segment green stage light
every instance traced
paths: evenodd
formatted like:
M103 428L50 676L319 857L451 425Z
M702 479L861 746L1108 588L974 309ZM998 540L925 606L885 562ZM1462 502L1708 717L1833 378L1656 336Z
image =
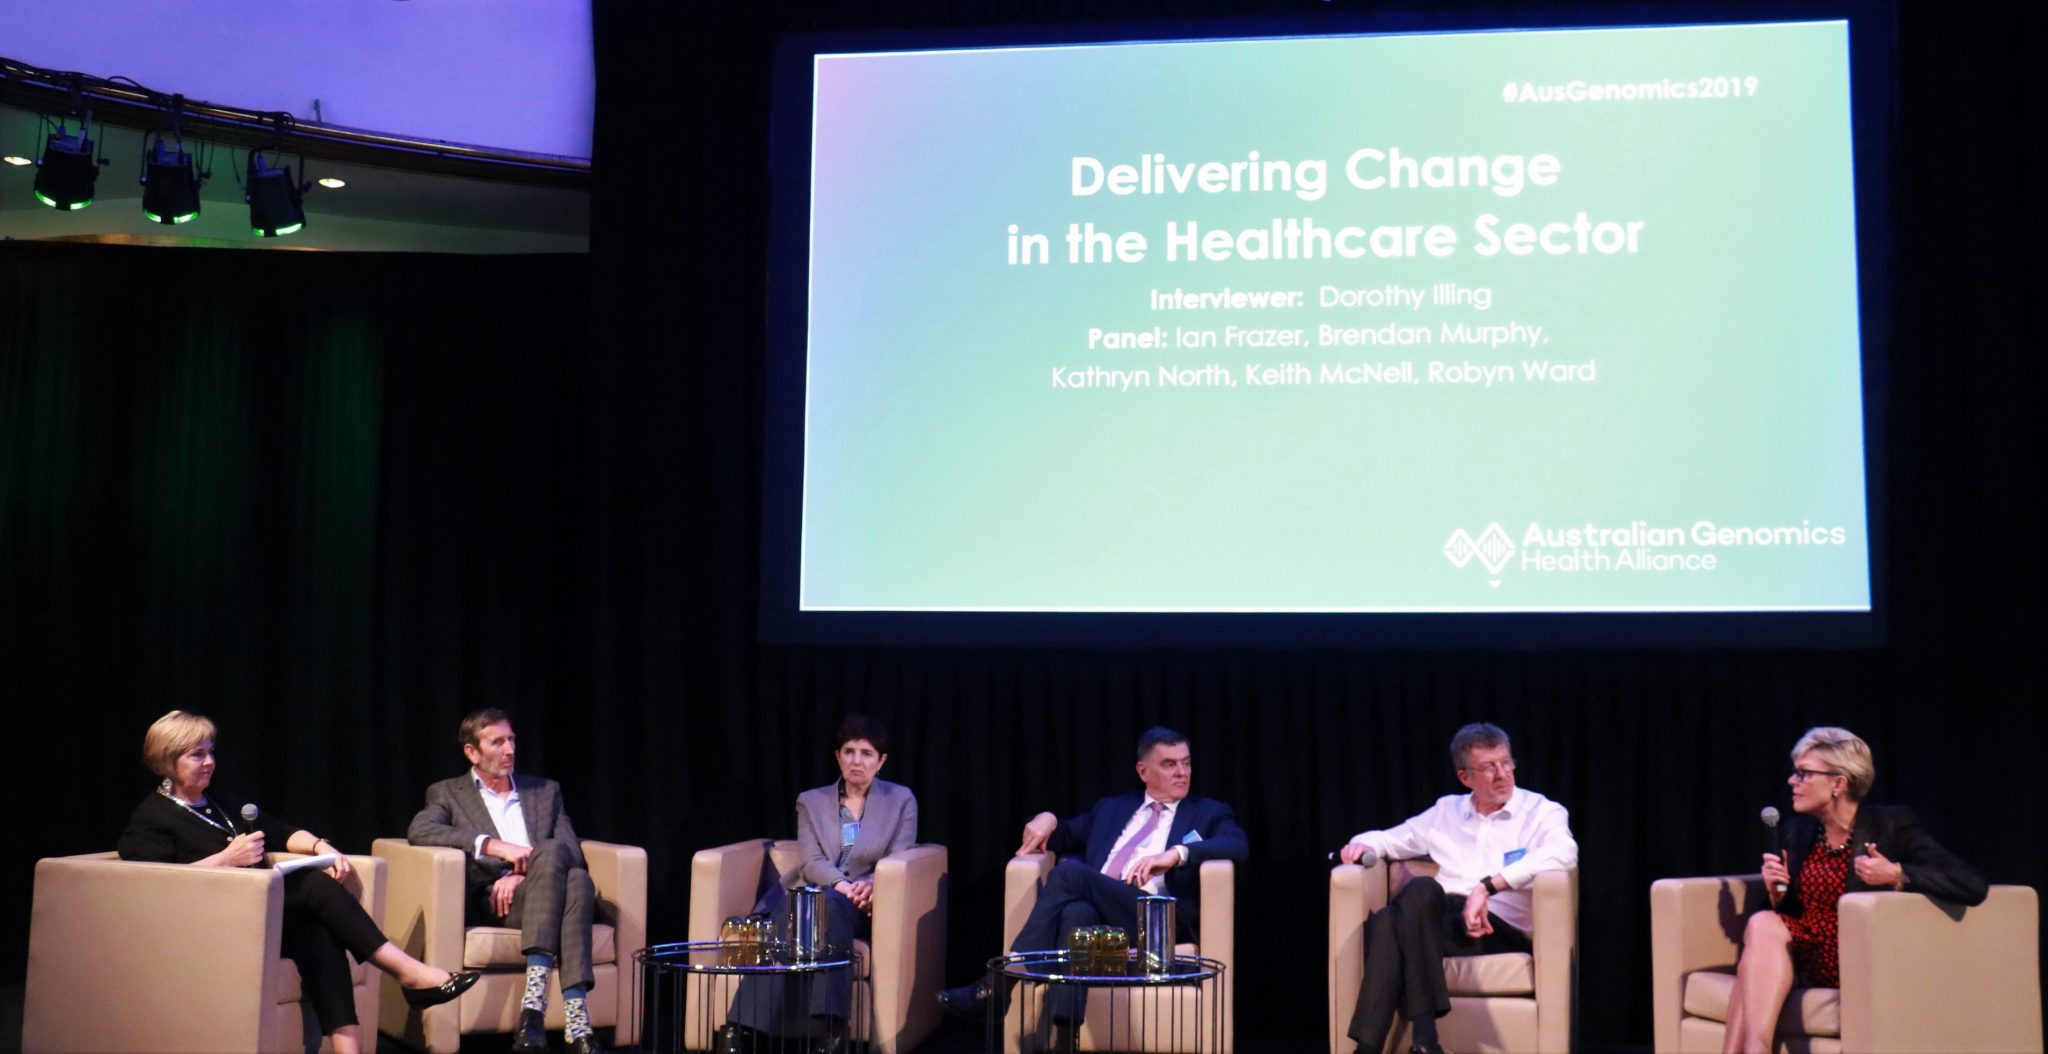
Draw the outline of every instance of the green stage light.
M260 151L252 150L248 156L245 195L249 208L252 231L260 237L278 237L301 231L305 222L302 200L302 189L296 181L290 167L273 168L263 160Z
M141 182L143 186L142 209L150 221L168 225L183 224L197 217L201 211L200 188L203 178L196 170L191 155L182 149L182 143L175 146L166 143L159 132L149 150Z
M68 135L61 124L48 136L33 187L34 197L49 207L70 211L82 209L92 204L98 170L92 143L83 125L76 135Z

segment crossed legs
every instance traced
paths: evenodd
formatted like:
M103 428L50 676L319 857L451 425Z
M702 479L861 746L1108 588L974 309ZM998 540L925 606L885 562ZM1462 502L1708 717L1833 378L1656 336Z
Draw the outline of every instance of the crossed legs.
M1767 1054L1771 1049L1779 1014L1794 982L1794 965L1790 954L1791 934L1779 913L1767 910L1751 916L1746 925L1742 952L1738 961L1735 987L1730 997L1723 1044L1724 1054Z

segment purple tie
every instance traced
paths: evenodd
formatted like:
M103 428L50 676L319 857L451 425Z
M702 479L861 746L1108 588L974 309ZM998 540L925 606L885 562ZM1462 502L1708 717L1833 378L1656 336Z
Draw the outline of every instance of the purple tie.
M1121 882L1125 870L1139 846L1144 843L1157 826L1164 809L1163 803L1155 801L1147 803L1152 813L1139 829L1113 856L1103 870L1104 874Z

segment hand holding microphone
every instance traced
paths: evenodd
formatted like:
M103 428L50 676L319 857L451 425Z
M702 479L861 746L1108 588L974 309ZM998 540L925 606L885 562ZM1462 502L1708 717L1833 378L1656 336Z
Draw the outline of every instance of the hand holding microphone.
M1331 851L1328 855L1329 861L1347 864L1359 864L1365 867L1372 867L1377 861L1376 853L1370 846L1359 843L1348 843L1338 849Z
M1789 887L1789 872L1785 864L1781 832L1778 826L1780 818L1779 810L1771 805L1761 809L1760 818L1766 829L1766 849L1763 857L1762 876L1773 898L1784 895Z

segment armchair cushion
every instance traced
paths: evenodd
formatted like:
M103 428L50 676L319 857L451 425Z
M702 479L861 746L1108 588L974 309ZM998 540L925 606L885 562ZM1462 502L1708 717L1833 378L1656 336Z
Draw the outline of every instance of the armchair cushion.
M1531 953L1509 952L1486 955L1446 957L1444 971L1450 994L1457 996L1531 996L1535 993L1534 957Z
M472 926L465 929L462 965L465 969L516 968L525 969L526 958L521 948L521 930L514 928L491 926ZM592 964L605 964L616 962L616 946L614 928L606 923L592 923Z
M1841 1033L1841 990L1836 988L1795 988L1789 993L1777 1027L1779 1035L1838 1037ZM1734 973L1717 971L1698 971L1687 977L1684 995L1684 1008L1689 1015L1725 1023L1735 980Z

